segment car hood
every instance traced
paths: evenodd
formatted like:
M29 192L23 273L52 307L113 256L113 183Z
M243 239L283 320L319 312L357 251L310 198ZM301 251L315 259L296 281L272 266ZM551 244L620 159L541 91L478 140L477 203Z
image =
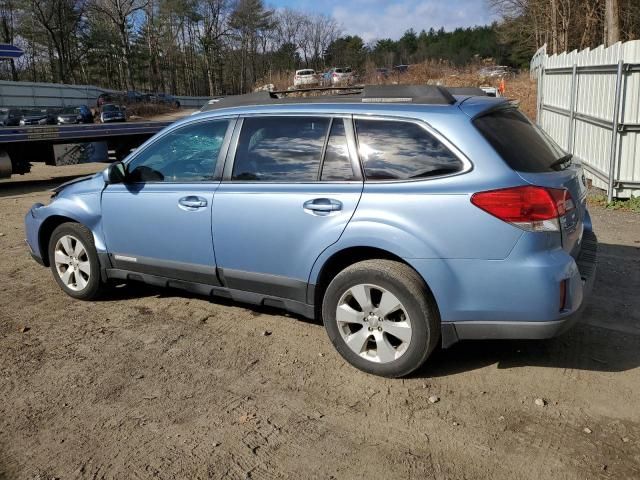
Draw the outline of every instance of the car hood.
M72 180L61 184L51 190L53 193L58 193L71 185L77 184L82 182L86 182L99 176L103 176L100 171L99 173L81 177Z

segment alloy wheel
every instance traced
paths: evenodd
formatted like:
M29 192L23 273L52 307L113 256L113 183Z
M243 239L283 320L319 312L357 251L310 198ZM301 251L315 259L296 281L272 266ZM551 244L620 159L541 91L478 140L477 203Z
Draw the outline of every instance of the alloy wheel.
M398 359L405 353L411 341L412 331L410 319L406 309L395 295L384 288L369 284L358 284L345 291L339 300L336 312L336 320L340 334L348 347L355 353L363 358L376 363L388 363Z
M54 259L56 270L60 278L66 287L74 291L82 291L87 285L91 275L91 269L89 259L86 248L79 239L71 235L63 235L57 240L54 251Z

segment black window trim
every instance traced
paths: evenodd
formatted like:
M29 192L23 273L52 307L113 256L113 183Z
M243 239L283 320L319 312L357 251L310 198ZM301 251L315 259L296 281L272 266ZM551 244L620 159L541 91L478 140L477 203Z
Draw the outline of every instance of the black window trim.
M421 119L410 117L400 117L381 115L354 114L353 117L353 127L354 139L356 146L356 152L365 183L399 183L422 182L442 179L469 173L473 168L473 164L463 152L437 130L425 121ZM456 158L462 162L463 168L455 173L451 173L411 179L367 179L364 170L364 165L359 156L359 148L356 125L356 120L392 121L406 123L412 123L419 126L443 144L448 149L453 153Z
M342 113L310 112L266 112L241 114L237 120L225 160L221 183L255 184L336 184L362 184L364 179L358 159L352 120L353 115ZM319 171L315 181L293 181L287 180L277 181L233 180L232 175L239 138L245 118L252 117L303 117L330 118L329 127L325 137ZM321 181L320 177L326 152L326 147L334 120L342 119L344 124L348 151L353 173L354 179L347 180Z
M126 168L134 160L151 146L166 136L175 132L183 128L188 127L202 123L209 123L224 120L229 122L223 140L216 162L216 166L211 180L201 181L196 180L192 181L158 181L128 182L125 184L130 185L165 184L167 185L174 184L219 184L222 178L224 163L230 144L235 127L238 120L238 115L223 115L225 116L203 118L183 123L176 125L156 136L152 137L140 147L130 154L123 162Z

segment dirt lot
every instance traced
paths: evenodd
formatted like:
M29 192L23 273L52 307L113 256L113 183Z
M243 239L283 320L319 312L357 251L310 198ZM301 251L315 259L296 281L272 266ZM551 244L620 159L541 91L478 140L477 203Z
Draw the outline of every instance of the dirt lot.
M70 167L36 167L32 175L0 185L0 479L215 478L322 478L465 478L469 479L640 478L640 215L593 209L594 224L601 242L598 282L582 323L564 336L550 341L461 343L434 356L428 365L408 380L386 380L363 374L344 363L330 345L321 326L276 311L250 308L135 284L114 289L108 298L91 304L73 300L61 293L48 271L31 261L23 240L23 216L32 202L48 200L47 188L69 176L96 170L102 166L89 165ZM436 404L427 401L432 394L441 398ZM535 398L544 398L546 406L536 406Z

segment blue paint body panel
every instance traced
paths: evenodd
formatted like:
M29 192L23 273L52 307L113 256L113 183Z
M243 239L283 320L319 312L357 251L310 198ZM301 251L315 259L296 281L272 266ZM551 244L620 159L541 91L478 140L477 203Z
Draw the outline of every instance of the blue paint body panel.
M404 260L422 276L434 295L442 322L456 325L505 323L558 322L577 313L589 291L578 267L582 236L592 228L585 200L586 188L578 182L582 171L577 166L558 173L524 174L513 171L498 155L471 123L473 117L504 102L500 99L459 97L453 105L370 104L299 104L232 108L202 113L177 122L165 131L207 118L276 114L293 115L381 116L422 122L453 147L468 166L461 174L412 181L280 183L234 182L225 177L216 182L185 184L151 183L135 187L122 184L105 186L102 175L66 186L48 206L34 206L26 216L26 237L34 255L42 258L38 239L42 222L53 216L62 216L83 224L92 230L98 252L195 266L225 273L220 278L253 275L256 284L271 279L275 285L315 286L326 263L345 249L363 247L378 248ZM529 233L492 216L470 203L475 192L530 184L569 189L578 207L564 232ZM343 209L323 215L305 210L304 203L314 199L331 199L340 202ZM178 207L179 198L191 195L206 199L206 207L188 212ZM567 300L564 308L560 305L559 284L566 280ZM229 155L224 162L233 162Z

